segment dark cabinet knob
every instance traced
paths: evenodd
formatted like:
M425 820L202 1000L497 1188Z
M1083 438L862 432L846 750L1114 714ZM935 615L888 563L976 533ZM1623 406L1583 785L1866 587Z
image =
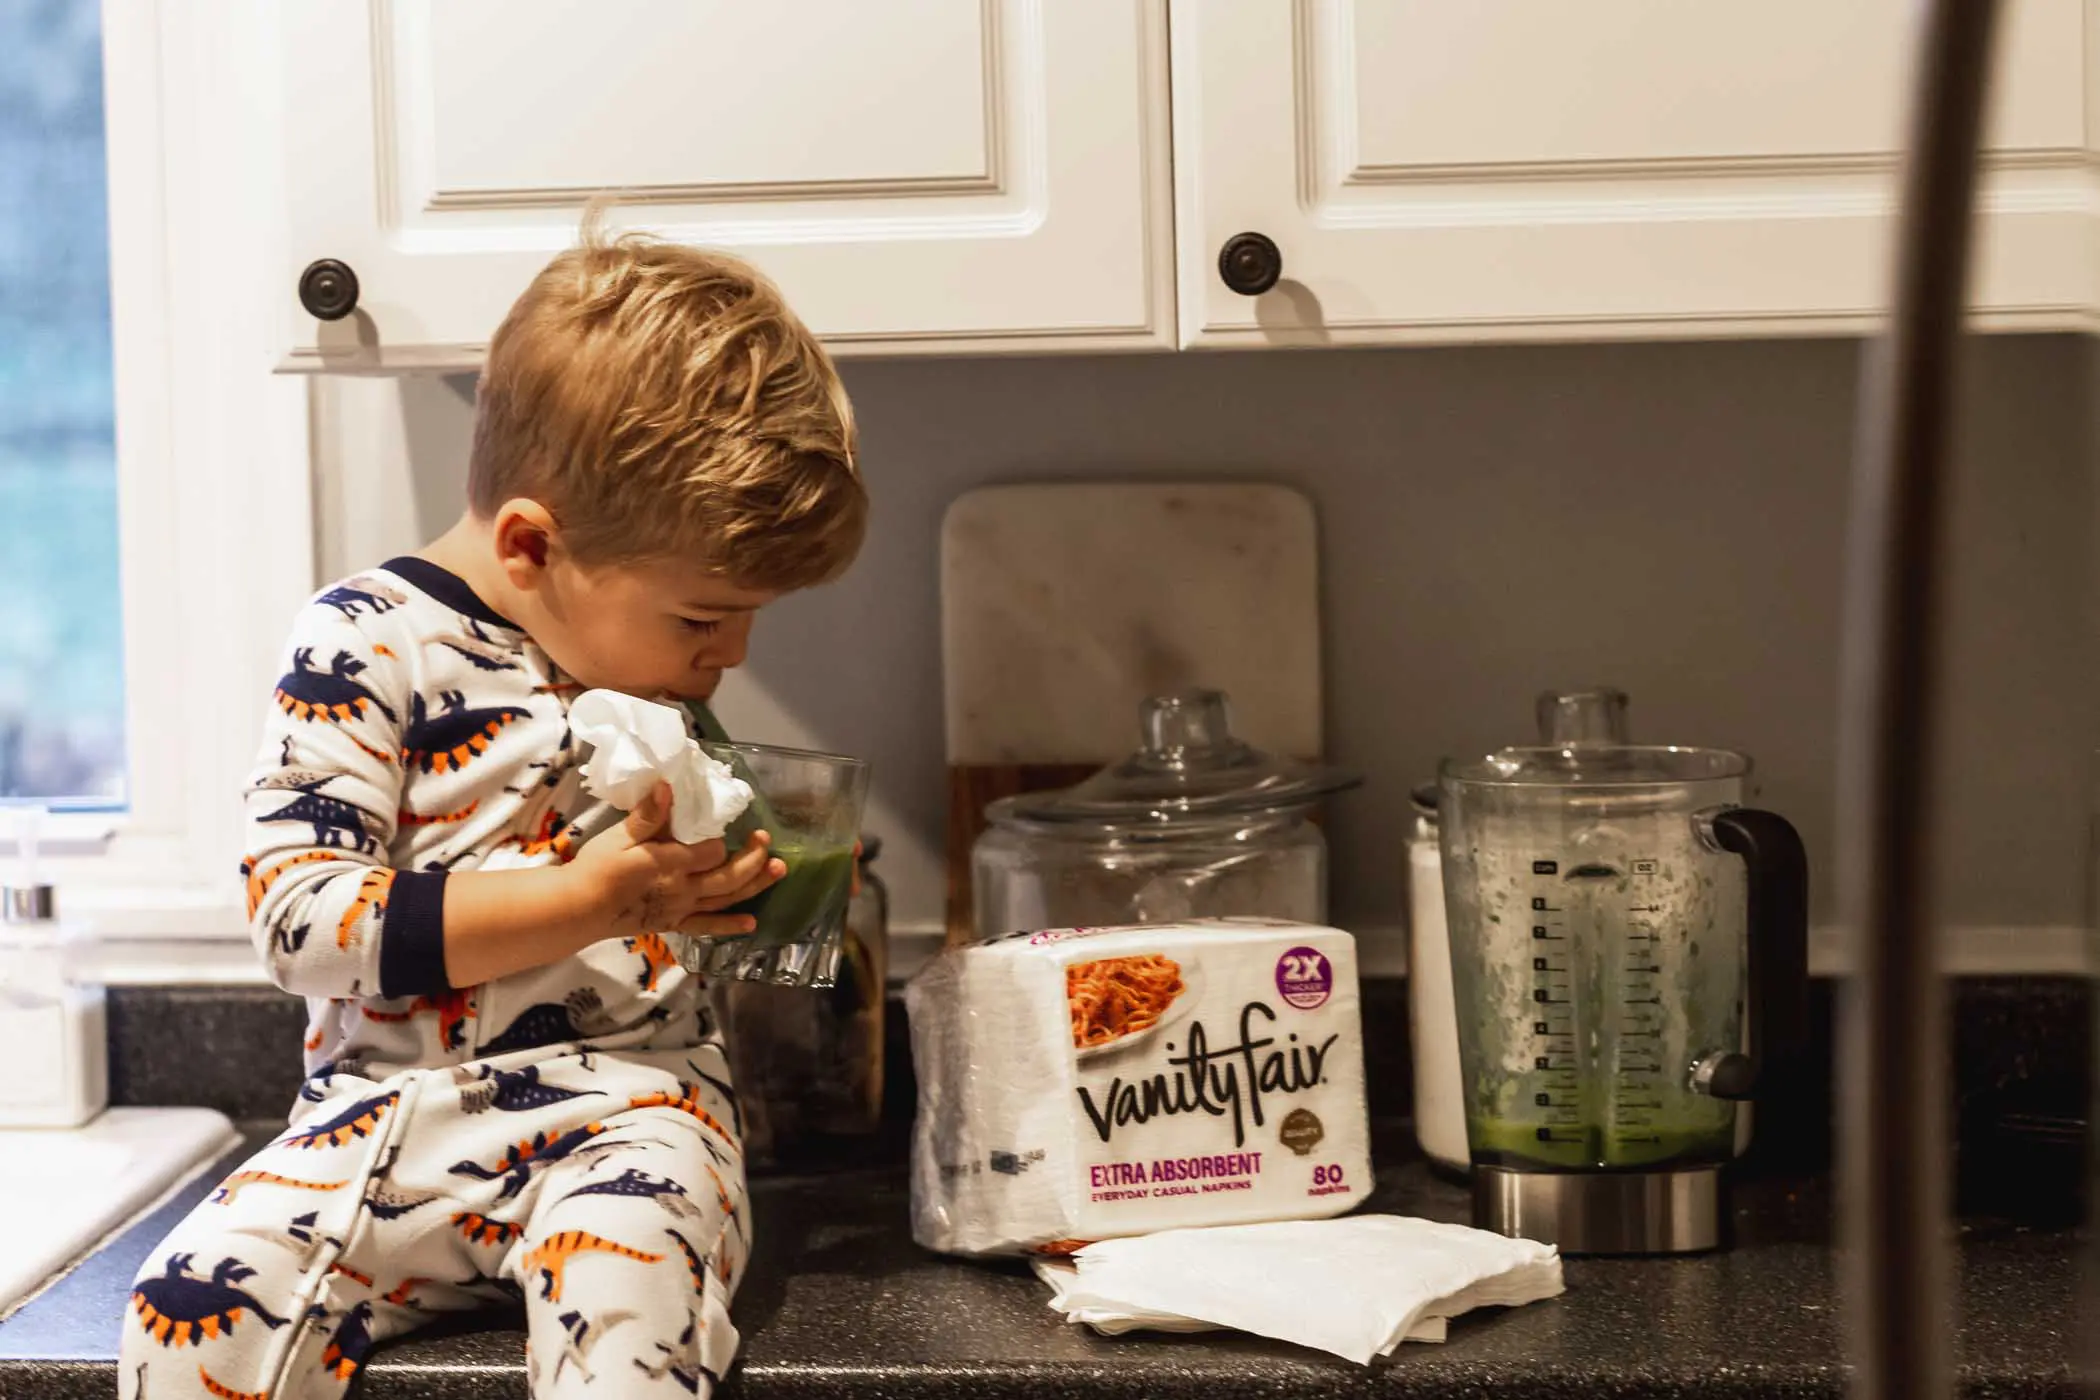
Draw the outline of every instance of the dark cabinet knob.
M1222 280L1234 292L1248 296L1257 296L1272 288L1282 276L1282 257L1279 249L1273 240L1258 232L1242 232L1225 241L1219 256L1218 265Z
M327 321L339 320L349 315L357 306L360 290L358 279L352 269L340 260L330 258L315 261L306 268L299 279L298 293L301 304L314 317Z

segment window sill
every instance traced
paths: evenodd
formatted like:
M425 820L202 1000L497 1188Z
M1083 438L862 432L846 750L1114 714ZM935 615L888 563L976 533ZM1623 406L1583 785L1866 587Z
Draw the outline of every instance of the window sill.
M38 857L66 858L97 857L106 854L122 820L121 814L109 812L49 812L42 818L37 843ZM12 822L0 818L0 827L8 828L0 834L0 859L13 859L20 855L20 843Z
M83 948L79 965L81 979L110 986L145 985L213 985L268 986L262 965L245 939L157 939L117 938L96 940Z

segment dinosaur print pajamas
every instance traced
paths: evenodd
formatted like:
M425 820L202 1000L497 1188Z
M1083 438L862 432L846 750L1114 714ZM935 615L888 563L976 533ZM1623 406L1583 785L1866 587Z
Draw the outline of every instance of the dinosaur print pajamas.
M584 795L566 710L576 689L526 635L489 609L453 574L407 558L325 591L299 617L247 805L245 877L255 941L277 983L309 1001L305 1081L286 1130L235 1171L157 1249L137 1278L124 1322L120 1393L149 1400L202 1396L305 1400L342 1395L374 1345L450 1313L522 1299L533 1396L707 1396L739 1344L727 1310L751 1247L737 1108L702 982L680 968L663 936L606 940L565 961L469 988L445 984L443 886L450 870L514 868L562 860L618 815Z

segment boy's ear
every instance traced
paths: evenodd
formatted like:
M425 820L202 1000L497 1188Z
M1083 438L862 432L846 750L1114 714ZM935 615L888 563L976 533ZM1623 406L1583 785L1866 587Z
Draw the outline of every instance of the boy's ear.
M552 515L542 503L528 498L515 498L504 503L496 513L493 534L498 560L513 585L523 588L533 587L547 566L555 548L556 526Z

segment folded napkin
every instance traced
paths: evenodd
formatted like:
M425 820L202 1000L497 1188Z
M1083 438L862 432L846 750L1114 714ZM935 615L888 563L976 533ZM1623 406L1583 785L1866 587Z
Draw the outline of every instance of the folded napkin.
M735 776L730 766L708 755L688 733L685 716L679 709L601 688L583 693L571 705L568 718L573 735L594 750L582 770L583 785L593 796L629 812L661 781L672 789L671 835L687 845L720 837L754 799L750 785Z
M1038 1260L1035 1271L1053 1288L1052 1306L1071 1320L1111 1334L1134 1330L1188 1331L1229 1328L1321 1349L1364 1364L1409 1340L1442 1341L1445 1320L1482 1305L1513 1306L1559 1295L1564 1289L1560 1259L1554 1247L1462 1226L1391 1215L1362 1215L1333 1219L1174 1230L1090 1244L1063 1261Z

